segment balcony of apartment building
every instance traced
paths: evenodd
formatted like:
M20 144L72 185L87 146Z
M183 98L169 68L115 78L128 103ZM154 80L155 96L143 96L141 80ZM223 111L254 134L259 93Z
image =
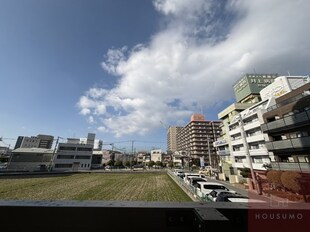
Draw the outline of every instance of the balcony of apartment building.
M277 132L284 131L290 129L301 127L305 126L310 125L310 109L305 109L305 110L301 112L296 112L298 111L288 113L287 115L282 118L279 118L261 125L262 131L265 132Z
M226 146L228 143L226 139L218 139L218 140L214 142L214 147L217 147Z
M254 134L248 136L246 139L247 142L250 143L256 142L259 141L265 141L264 135L262 133L258 133L256 134L252 135Z
M240 134L241 132L240 128L238 124L239 123L234 123L234 124L229 126L229 135L232 136L236 134Z
M240 157L235 159L234 167L237 168L248 168L250 167L248 162L246 158L242 157ZM252 161L252 165L253 169L260 170L266 170L263 166L264 163L263 162L259 162L258 160L258 162Z
M269 156L268 150L264 146L257 144L255 144L251 145L250 143L249 148L249 152L250 156ZM233 150L232 155L235 156L246 156L246 151L243 146L244 145L236 145L238 146L233 146Z
M195 133L197 134L193 134L188 138L191 139L201 139L209 137L206 135L208 134L202 133Z
M308 162L271 162L271 166L273 170L279 170L292 171L309 172L310 172L310 163Z
M194 142L190 143L190 145L196 147L196 146L201 147L202 146L206 146L206 143L204 142Z
M266 148L270 151L274 151L272 152L279 151L283 151L281 150L290 151L295 151L310 150L310 136L302 136L304 137L290 138L276 141L266 142Z
M243 146L244 145L238 145L234 146L233 144L233 150L232 155L237 157L238 156L246 156L246 152Z
M259 120L258 119L258 118L254 120L246 123L244 125L244 130L246 131L251 130L255 128L260 128L261 126L261 124Z
M217 150L217 154L221 156L229 156L230 154L230 150L228 149L225 149L221 150Z
M251 156L269 156L269 154L267 148L266 148L264 143L260 143L254 142L256 143L249 143L249 151Z
M231 137L231 145L235 146L238 145L243 145L243 141L240 133L236 134L232 136Z

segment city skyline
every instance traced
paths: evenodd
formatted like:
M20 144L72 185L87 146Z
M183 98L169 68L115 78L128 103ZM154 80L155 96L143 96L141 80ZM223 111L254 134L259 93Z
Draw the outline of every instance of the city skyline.
M232 85L246 73L279 73L279 75L309 75L308 65L310 44L305 23L310 17L307 12L310 3L306 1L291 2L273 1L182 1L164 0L144 1L140 0L128 1L54 1L13 1L3 0L0 12L0 76L2 87L1 95L0 136L11 138L41 134L50 134L55 137L84 137L88 132L92 132L105 143L121 141L148 141L161 148L166 148L166 130L161 124L184 126L192 114L203 112L207 120L217 120L217 114L235 100ZM291 17L286 17L293 12L299 12Z

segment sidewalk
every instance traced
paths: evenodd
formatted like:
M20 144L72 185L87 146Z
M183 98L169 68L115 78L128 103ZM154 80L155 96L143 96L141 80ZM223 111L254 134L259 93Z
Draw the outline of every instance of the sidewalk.
M228 188L244 196L246 196L250 198L251 199L255 199L264 201L269 203L272 204L278 205L292 203L296 203L286 199L271 195L272 196L268 196L264 194L263 195L259 195L256 190L252 190L246 189L244 185L242 184L236 183L232 184L228 181L224 181L208 178L206 179L211 182L216 182L220 183L224 185Z

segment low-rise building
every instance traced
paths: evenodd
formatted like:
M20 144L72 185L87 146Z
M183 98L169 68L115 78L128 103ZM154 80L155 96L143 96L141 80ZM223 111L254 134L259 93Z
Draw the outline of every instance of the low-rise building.
M74 171L81 170L89 170L91 167L91 163L95 138L95 134L89 133L87 138L89 138L86 143L79 140L81 139L73 139L69 138L66 143L59 143L57 153L54 157L53 162L53 170L61 171L70 170Z
M151 150L151 155L150 159L155 162L160 161L158 162L162 162L162 153L161 149L156 149L158 150Z
M16 142L14 149L21 148L36 148L51 149L53 143L54 137L50 135L44 135L38 134L40 135L28 137L26 136L19 136Z
M53 155L53 150L51 149L35 148L18 148L14 150L13 149L11 156L10 161L7 168L12 171L43 171L45 166L46 172L48 167L49 166Z
M183 166L182 155L181 153L180 155L180 153L176 151L176 153L175 151L172 155L172 159L173 165L175 167L181 167Z

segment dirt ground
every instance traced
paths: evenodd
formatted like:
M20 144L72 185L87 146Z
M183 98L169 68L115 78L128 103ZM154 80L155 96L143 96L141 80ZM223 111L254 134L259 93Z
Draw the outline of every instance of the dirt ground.
M0 177L0 199L25 200L102 200L125 201L173 201L182 202L191 200L170 178L166 173L141 173L133 174L111 173L86 173L84 174L78 174L55 176L42 176Z

